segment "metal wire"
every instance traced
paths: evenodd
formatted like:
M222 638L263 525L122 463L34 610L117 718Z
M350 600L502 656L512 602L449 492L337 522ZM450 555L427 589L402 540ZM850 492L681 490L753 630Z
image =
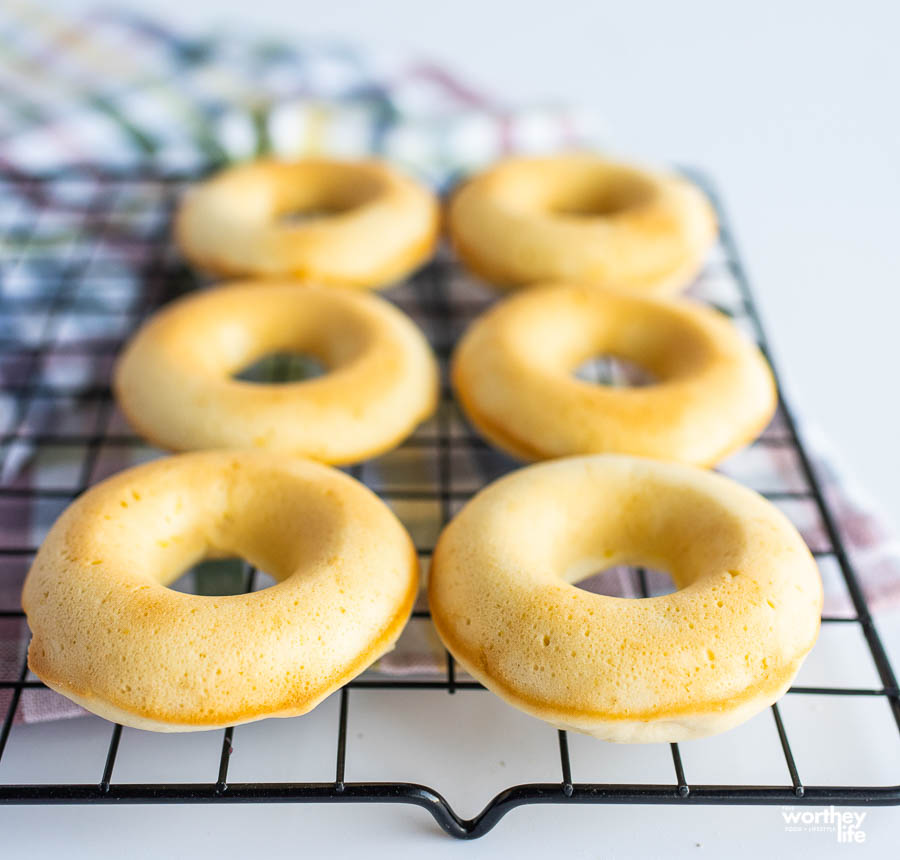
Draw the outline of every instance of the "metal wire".
M60 268L48 253L53 272L37 292L11 289L0 257L0 317L27 319L29 314L44 315L39 331L26 337L12 324L0 332L0 361L10 360L15 371L3 392L14 401L14 417L0 435L0 446L26 445L37 451L51 447L83 449L83 458L72 486L0 486L0 503L29 506L44 500L64 503L91 485L102 450L132 448L143 443L137 437L110 426L113 403L104 373L85 384L43 378L42 364L48 355L108 364L132 329L153 309L197 284L172 253L167 240L169 217L181 184L192 177L137 172L109 173L87 167L37 177L0 172L0 183L12 184L35 207L31 216L15 224L19 242L32 242L43 208L49 209L58 183L84 181L96 184L94 193L77 211L83 222L75 245L98 241L97 223L112 211L119 193L149 185L163 196L157 227L138 240L108 224L103 229L128 251L144 253L146 260L139 270L140 288L136 302L97 306L77 291L91 255L79 254ZM667 784L605 784L573 782L568 734L558 731L561 781L511 786L493 798L476 818L462 819L438 792L427 786L401 782L346 782L347 726L353 689L476 691L482 686L459 672L449 652L443 677L422 679L362 676L341 690L334 781L325 783L229 783L227 766L241 730L224 729L218 767L208 783L115 783L113 776L122 737L121 726L113 726L98 784L0 784L0 803L292 802L407 803L427 809L446 832L461 839L483 836L512 808L534 803L819 804L900 804L900 786L804 785L778 705L772 711L789 782L774 786L689 784L678 744L670 744L674 778ZM809 500L818 511L830 544L813 549L818 558L833 558L840 568L856 614L851 617L823 617L823 624L859 625L881 681L878 687L794 686L788 693L841 697L875 697L887 700L900 734L900 690L860 586L789 408L780 400L786 434L759 438L754 445L794 451L802 468L805 488L762 492L773 501ZM432 487L373 486L385 500L436 502L442 526L479 486L461 488L454 482L456 454L486 458L492 449L463 424L452 421L452 398L444 377L442 401L432 433L419 433L403 445L434 457L436 480ZM459 331L484 309L487 301L454 295L451 286L454 262L439 258L423 269L411 283L412 298L394 298L425 327L444 365ZM706 191L718 209L725 263L740 287L740 313L755 332L763 350L771 357L728 221L714 188L704 176L686 170ZM32 406L44 399L63 411L70 406L96 406L94 419L84 432L67 433L54 426L33 430L26 421ZM0 693L11 691L0 728L0 760L7 746L22 697L45 686L28 677L24 657L14 677L0 678ZM68 341L60 337L62 323L83 317L126 322L109 335ZM0 557L27 563L37 549L23 532L17 545L0 547ZM634 569L636 594L650 594L646 570ZM0 609L0 619L24 619L20 608ZM253 591L257 571L247 568L245 588ZM419 554L427 559L434 546L420 540ZM349 469L354 477L365 481L365 464ZM416 609L415 619L428 619L427 609ZM276 360L275 380L287 370Z

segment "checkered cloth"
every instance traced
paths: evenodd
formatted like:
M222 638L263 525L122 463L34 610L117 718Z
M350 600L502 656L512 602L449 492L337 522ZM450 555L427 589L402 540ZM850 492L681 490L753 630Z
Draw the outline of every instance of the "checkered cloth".
M324 153L348 156L377 154L444 190L459 176L511 151L551 151L576 145L600 146L599 125L588 113L564 108L505 110L430 64L367 54L330 43L252 42L234 38L187 38L128 15L104 13L76 23L16 2L0 11L0 331L0 433L3 441L0 477L0 641L0 679L17 678L22 670L28 629L15 613L30 553L78 490L130 465L161 455L135 436L108 396L109 372L116 352L141 318L159 304L201 284L168 243L168 221L183 183L160 175L204 170L216 164L270 152L286 157ZM434 542L443 523L481 486L517 465L479 440L448 396L435 417L420 427L410 441L393 452L349 470L383 496L410 530L426 570ZM766 494L794 521L819 559L826 586L826 614L853 615L853 608L785 421L780 414L757 442L721 465L721 471ZM829 459L817 457L816 468L871 606L888 606L900 600L900 549L878 516L838 476ZM495 297L442 251L431 265L384 295L414 317L444 359L458 335ZM368 671L422 677L444 668L446 656L426 617L414 617L395 650ZM690 293L728 313L754 337L729 245L720 243ZM200 593L230 593L246 586L246 572L239 563L216 562L189 573L180 587ZM651 572L644 581L624 567L596 576L586 587L628 597L664 590L666 578ZM37 721L84 713L49 690L30 689L17 705L16 720ZM594 362L581 370L590 379L627 382L627 369ZM258 589L272 582L261 572L248 584ZM0 689L0 717L10 702L10 691ZM51 170L54 177L37 183L30 174Z
M30 171L81 163L102 163L106 168L152 165L160 169L195 170L214 164L270 153L287 158L324 153L347 157L379 154L438 186L451 182L455 174L490 162L506 151L547 151L598 140L598 125L593 113L558 107L507 111L430 63L392 54L366 54L334 42L249 41L236 38L196 38L174 33L158 23L123 13L102 12L75 23L16 0L0 10L0 157L6 164Z

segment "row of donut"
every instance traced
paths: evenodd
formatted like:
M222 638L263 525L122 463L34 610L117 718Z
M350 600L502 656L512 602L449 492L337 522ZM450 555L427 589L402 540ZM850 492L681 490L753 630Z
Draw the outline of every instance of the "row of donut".
M472 423L495 445L524 460L603 452L625 453L711 466L755 436L771 420L776 392L764 359L722 315L694 303L635 294L682 288L701 263L715 224L703 195L686 182L583 156L508 162L464 184L451 201L448 222L454 245L473 268L498 283L531 283L554 275L574 282L534 288L498 304L468 331L454 354L452 380L458 399ZM347 291L269 281L229 286L174 302L143 327L119 361L114 384L120 406L143 436L172 451L235 446L279 448L329 463L356 462L398 445L436 406L437 372L425 339L402 313L386 302ZM437 207L431 192L381 164L255 163L224 172L191 194L177 216L177 235L187 257L221 272L296 277L346 286L379 285L420 263L433 247ZM302 388L266 389L232 381L233 375L263 355L288 351L313 353L331 372ZM600 352L631 360L663 384L634 389L589 386L572 377L574 368ZM297 209L339 213L286 224L273 218ZM595 289L611 281L631 289Z
M475 273L497 286L510 287L553 281L587 283L651 294L669 294L681 291L700 267L716 233L715 217L708 201L696 187L680 178L585 154L508 160L463 183L452 195L446 219L449 236L459 256ZM177 213L175 228L177 240L187 258L199 267L223 276L295 277L329 285L379 289L397 281L432 255L440 227L440 205L432 191L381 162L306 161L293 163L257 161L226 170L195 189Z
M118 403L134 427L152 443L175 451L215 448L272 448L335 464L358 462L395 447L436 409L438 383L437 366L425 337L405 314L381 298L336 288L269 282L242 282L180 298L151 318L129 343L116 366L114 384ZM684 302L640 297L582 286L535 287L498 303L470 327L453 353L452 379L457 398L473 425L494 444L524 461L603 452L632 454L709 466L754 437L770 420L775 404L774 384L762 355L716 312ZM232 377L262 356L292 352L312 354L328 368L327 374L296 385L259 386ZM632 388L591 385L572 376L573 369L599 351L628 357L653 374L658 384Z
M683 182L581 156L508 163L466 183L451 200L449 222L455 246L472 267L499 282L528 284L542 265L590 282L530 288L499 303L466 332L453 358L453 383L464 410L487 438L523 459L564 458L515 472L480 492L444 530L432 560L429 589L432 616L442 640L467 670L506 701L555 724L615 740L677 740L723 730L767 706L785 690L816 637L822 587L812 558L793 526L763 498L719 476L685 465L615 455L565 457L573 453L618 451L709 465L753 436L771 416L775 392L763 358L718 314L682 301L636 294L680 288L702 259L714 222L701 195ZM406 529L380 500L352 478L314 462L355 462L397 445L435 407L437 368L423 335L403 313L377 297L341 287L382 285L425 259L434 240L438 210L429 193L382 165L309 162L294 165L256 164L227 171L188 196L175 230L188 258L220 272L316 279L319 286L259 279L188 296L167 306L140 329L117 364L114 383L119 404L140 433L164 447L224 449L167 458L118 474L78 499L52 528L26 580L23 602L33 634L28 663L44 682L93 711L127 725L166 731L213 728L265 717L303 714L393 646L409 617L418 585L418 559ZM278 586L251 594L214 599L181 594L164 587L202 557L237 554L279 579ZM625 561L669 569L679 591L651 601L622 601L581 591L569 585L597 569ZM252 386L231 377L263 354L298 351L315 354L329 370L320 378L289 385ZM632 358L662 384L619 390L574 381L571 370L598 351ZM285 222L283 217L300 208L309 220ZM626 289L598 287L609 276Z

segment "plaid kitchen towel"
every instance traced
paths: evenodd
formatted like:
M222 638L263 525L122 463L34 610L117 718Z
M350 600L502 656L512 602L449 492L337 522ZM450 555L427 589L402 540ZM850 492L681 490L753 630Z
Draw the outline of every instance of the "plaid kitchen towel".
M169 296L198 283L168 244L168 222L177 186L159 175L189 173L260 154L294 157L315 154L385 157L444 191L460 176L506 153L602 146L601 126L590 113L562 107L507 109L427 62L366 53L333 43L257 41L227 36L192 38L124 13L98 13L74 22L33 5L11 2L0 13L0 341L7 345L0 357L0 457L0 680L19 677L28 631L16 611L29 556L15 549L35 547L74 492L130 465L160 455L137 439L107 397L111 359L146 307L148 290ZM442 521L479 487L516 464L474 440L474 434L450 401L418 431L410 444L351 471L391 503L422 551L424 568ZM799 494L806 482L782 415L777 417L760 442L723 463L720 470L777 500L821 557L828 615L850 615L854 612L815 505ZM840 477L830 458L818 457L816 467L871 606L886 607L900 601L900 549L880 518ZM494 297L464 272L444 249L426 271L385 293L419 323L443 356L462 327ZM445 655L427 619L414 617L397 648L369 671L396 674L427 674L443 669ZM691 293L732 315L738 325L748 324L729 246L720 243ZM28 722L78 715L82 710L48 690L28 689L16 706L15 719ZM188 575L199 593L229 593L243 586L245 572L239 565L215 562ZM586 585L607 593L638 596L633 572L613 569ZM463 310L451 319L434 317L430 292L439 281L443 300ZM626 371L594 362L582 372L609 381ZM450 463L449 486L439 493L441 445ZM0 689L0 722L13 699L9 690ZM651 572L646 585L656 594L666 582ZM251 587L262 588L270 581L260 573ZM150 259L157 260L159 271L147 277ZM110 170L131 179L109 180ZM451 500L444 511L437 496Z
M151 165L162 170L189 170L268 153L287 158L323 153L349 157L378 154L441 186L459 172L490 162L505 151L545 151L596 141L598 130L592 113L557 107L507 111L430 63L395 55L365 54L341 44L314 42L253 41L229 37L190 37L172 32L156 22L121 13L100 12L71 22L39 7L13 0L0 11L0 159L25 172L81 163L101 163L109 169Z

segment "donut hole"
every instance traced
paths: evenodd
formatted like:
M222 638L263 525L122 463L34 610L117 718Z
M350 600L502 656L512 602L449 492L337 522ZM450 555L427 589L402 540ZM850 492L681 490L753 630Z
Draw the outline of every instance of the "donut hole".
M366 170L349 165L319 165L319 172L313 173L304 165L282 165L285 181L273 189L273 216L280 226L301 226L307 223L331 218L352 211L378 198L384 191L383 182Z
M237 556L225 558L207 559L197 563L185 571L173 582L165 587L181 593L213 597L237 595L264 590L277 584L277 580L269 574L254 568L243 558Z
M306 353L276 352L261 356L232 375L235 380L262 384L274 384L309 380L323 376L328 372L328 368L320 358Z
M575 181L562 183L554 189L545 204L553 214L578 218L607 217L622 213L646 204L651 201L655 193L653 185L644 179L625 173L609 175L604 174L596 177L580 177Z
M327 219L357 207L354 206L336 207L328 208L320 205L313 207L292 209L286 212L276 215L276 221L280 226L289 227L300 226Z
M250 569L245 560L239 557L207 559L192 566L166 587L170 589L182 593L207 596L222 596L242 594L249 590L252 583L249 573Z
M580 380L598 385L614 387L643 387L657 384L659 380L657 376L635 361L609 354L598 354L588 358L580 363L573 371L574 377Z
M670 573L661 569L628 565L616 565L592 573L571 583L576 587L594 594L633 599L642 599L646 597L657 597L675 592L677 587Z

